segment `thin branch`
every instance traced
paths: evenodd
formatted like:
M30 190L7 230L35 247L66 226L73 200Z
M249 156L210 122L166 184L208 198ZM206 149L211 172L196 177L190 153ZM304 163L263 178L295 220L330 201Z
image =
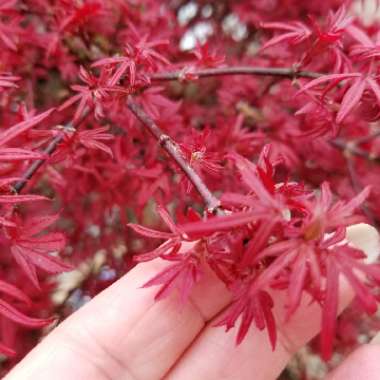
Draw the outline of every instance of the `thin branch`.
M33 176L41 166L45 163L46 159L38 159L31 164L21 176L21 178L13 187L14 192L19 193L23 190L27 183ZM64 135L64 132L62 132L56 136L51 140L46 148L42 152L44 155L49 156L54 152L63 139Z
M177 145L169 136L165 134L147 113L143 109L140 105L133 100L132 96L128 96L127 101L127 105L130 110L143 125L148 132L159 142L161 146L176 163L181 170L182 170L201 196L206 204L208 211L213 212L218 211L221 202L214 196L202 180L185 159Z
M273 76L289 78L303 77L310 78L319 78L322 74L314 72L304 71L298 71L293 68L273 68L241 66L242 67L228 67L205 69L190 71L183 70L179 71L152 74L150 78L155 81L160 81L181 80L185 78L187 73L200 78L230 75L246 75ZM194 185L205 201L210 210L216 210L219 206L219 202L211 193L200 178L179 154L175 143L156 126L152 120L149 120L151 134L156 138L168 153L172 156ZM16 193L21 192L27 183L44 163L47 159L41 159L33 162L22 175L20 180L12 187ZM43 151L43 153L49 156L53 153L64 138L64 130L62 133L54 137ZM136 115L145 112L129 97L128 102L128 106ZM72 123L68 123L63 129L68 129L77 128ZM87 110L77 124L80 124L88 114L90 110ZM171 140L167 143L161 139L166 138ZM140 115L139 118L145 120L147 118Z
M186 79L186 75L194 76L199 78L232 75L248 75L269 76L273 76L289 78L291 79L300 77L311 78L318 78L324 74L307 71L298 71L293 68L258 67L242 66L238 66L236 67L227 67L193 70L183 70L171 72L165 72L152 74L150 78L155 81L161 81L182 80Z
M248 75L271 76L290 78L304 77L307 78L319 78L322 74L314 72L304 71L298 71L293 68L273 68L241 66L242 67L228 67L205 69L190 71L183 70L179 71L152 74L151 79L155 81L160 81L181 80L185 78L187 73L200 78L230 75ZM133 100L130 96L127 102L130 109L143 123L148 128L150 132L160 143L167 152L173 157L177 164L184 172L196 188L206 203L208 208L213 211L219 207L219 202L212 194L200 178L181 156L175 143L166 135L158 127ZM21 176L21 179L13 186L14 192L19 193L23 190L27 183L45 162L47 159L41 159L33 162ZM87 109L84 113L79 121L74 126L71 122L65 126L63 131L52 139L42 153L49 156L55 151L64 138L64 130L76 128L87 116L91 110Z
M75 122L69 122L63 127L62 131L52 138L46 147L42 152L46 156L50 156L54 153L58 146L63 140L65 135L65 131L72 131L76 129L85 119L90 113L90 109L86 109L83 113L81 117ZM13 189L15 193L20 193L24 188L28 182L46 161L46 159L38 159L40 160L33 161L29 167L25 171L21 176L21 179L14 184Z
M353 140L357 145L365 143L370 141L380 136L380 130L377 131L372 133L368 135L357 138Z
M331 145L340 150L344 153L348 153L349 155L353 155L367 160L373 162L380 163L380 157L372 155L365 150L361 148L357 147L357 145L355 141L345 141L344 139L338 138L337 139L331 140L330 143Z

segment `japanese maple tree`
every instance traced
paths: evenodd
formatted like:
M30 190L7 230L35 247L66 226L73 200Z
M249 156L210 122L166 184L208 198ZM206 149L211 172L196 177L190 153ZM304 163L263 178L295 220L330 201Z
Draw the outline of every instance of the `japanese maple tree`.
M305 296L321 307L322 322L318 350L327 361L335 350L355 346L359 341L342 339L337 319L340 282L345 280L356 294L355 307L371 315L376 312L379 299L380 265L367 257L380 253L376 230L380 225L380 19L366 10L377 8L376 1L334 0L317 1L289 0L193 0L102 0L1 0L0 5L0 241L0 352L4 357L2 372L6 372L38 342L55 320L60 321L135 265L152 260L166 260L167 267L141 286L157 286L156 302L170 295L178 298L179 311L206 272L211 269L230 292L233 300L215 324L228 329L238 325L236 344L243 342L249 329L266 330L273 349L276 345L276 293L286 296L285 313L289 320ZM371 251L349 240L354 226L365 222L373 243ZM342 318L345 328L355 321Z

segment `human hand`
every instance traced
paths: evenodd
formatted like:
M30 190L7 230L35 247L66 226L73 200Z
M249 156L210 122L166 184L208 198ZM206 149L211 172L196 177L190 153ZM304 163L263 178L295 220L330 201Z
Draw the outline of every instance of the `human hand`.
M175 294L159 302L153 300L156 288L137 288L165 266L165 262L156 260L136 267L125 276L101 293L62 323L33 350L5 379L10 380L41 380L80 379L103 380L117 379L130 380L157 380L161 379L180 380L211 380L216 379L237 380L275 380L294 353L318 333L320 326L320 309L318 305L309 303L305 296L300 307L289 321L284 321L284 298L282 294L275 294L275 312L278 328L278 339L276 350L272 351L266 332L251 328L246 338L239 346L235 345L236 328L225 333L223 329L211 326L230 301L230 295L221 282L209 271L196 286L189 302L179 307ZM329 376L329 380L346 380L355 379L378 380L380 371L380 345L363 345ZM353 293L347 284L341 283L340 311L352 300Z

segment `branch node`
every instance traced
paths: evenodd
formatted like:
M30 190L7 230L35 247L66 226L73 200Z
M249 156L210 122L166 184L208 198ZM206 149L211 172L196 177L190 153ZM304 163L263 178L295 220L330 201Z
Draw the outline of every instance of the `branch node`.
M161 146L173 160L186 176L193 185L205 202L207 211L214 213L215 212L223 213L220 209L220 202L211 192L201 178L186 160L178 149L175 141L171 137L164 133L151 117L146 112L139 104L135 102L131 95L127 97L127 107L142 124L147 131L158 141Z
M168 135L164 134L163 134L159 136L159 143L162 147L169 141L171 141L171 139Z

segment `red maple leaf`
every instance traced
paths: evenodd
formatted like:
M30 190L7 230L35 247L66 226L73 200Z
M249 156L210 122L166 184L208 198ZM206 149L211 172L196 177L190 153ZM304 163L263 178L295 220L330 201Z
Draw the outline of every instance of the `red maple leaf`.
M34 285L38 288L39 284L36 269L37 267L49 273L58 273L72 270L71 265L65 263L57 257L52 254L63 249L66 241L65 236L61 233L57 232L41 233L48 227L54 223L58 219L58 215L44 216L32 217L23 222L15 215L14 220L16 227L7 227L7 234L9 241L10 249L16 261Z

